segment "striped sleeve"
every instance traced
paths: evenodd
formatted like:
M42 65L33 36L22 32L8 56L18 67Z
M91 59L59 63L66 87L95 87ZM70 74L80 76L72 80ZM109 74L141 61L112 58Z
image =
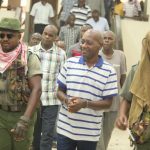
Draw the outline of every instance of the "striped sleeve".
M65 63L60 72L57 79L58 86L65 90L66 90L66 81L67 67L67 63Z
M103 91L103 99L108 98L114 96L116 96L118 94L117 79L117 75L114 68L111 67L111 71L109 76L105 85L105 87Z
M61 52L61 56L60 67L60 71L58 72L60 72L64 65L66 61L66 52L65 54L64 50L59 51Z
M92 8L88 7L88 18L90 18L92 16L91 9Z

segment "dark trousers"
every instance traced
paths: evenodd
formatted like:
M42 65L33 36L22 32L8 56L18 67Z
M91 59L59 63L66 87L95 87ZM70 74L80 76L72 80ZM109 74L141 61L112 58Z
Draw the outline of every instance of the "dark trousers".
M57 105L53 105L49 106L41 106L41 110L42 124L42 132L40 144L40 150L51 150L52 146L53 137L54 133L56 120L57 118L58 110L59 106Z
M111 17L111 12L113 5L113 0L104 0L105 13L105 17L107 20L110 27L111 25L111 20L110 15Z
M60 21L60 27L64 26L66 23L65 21L61 20Z
M60 134L57 134L57 150L76 150L77 147L77 150L96 150L96 148L97 142L89 141L81 141L73 140L67 137Z
M41 120L42 122L41 117L41 108L38 108L37 111L37 119L34 126L33 140L32 147L33 145L33 150L40 150L40 145L41 133L41 129L42 125L41 122L42 124Z
M34 33L38 33L42 34L44 29L47 25L48 24L35 24L34 27Z

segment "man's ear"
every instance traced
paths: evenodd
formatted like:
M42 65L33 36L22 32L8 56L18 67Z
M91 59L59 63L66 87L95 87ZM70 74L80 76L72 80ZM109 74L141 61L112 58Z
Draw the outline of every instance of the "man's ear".
M18 33L18 38L21 39L21 33Z
M99 48L100 50L103 46L103 43L100 39L98 45L99 43Z
M99 43L100 47L103 47L103 42L100 38Z

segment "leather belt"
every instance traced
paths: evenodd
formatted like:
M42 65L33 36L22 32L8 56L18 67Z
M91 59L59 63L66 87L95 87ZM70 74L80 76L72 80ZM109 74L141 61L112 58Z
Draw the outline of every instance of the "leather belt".
M5 111L12 112L19 112L23 111L23 108L25 108L25 105L0 105L0 109Z

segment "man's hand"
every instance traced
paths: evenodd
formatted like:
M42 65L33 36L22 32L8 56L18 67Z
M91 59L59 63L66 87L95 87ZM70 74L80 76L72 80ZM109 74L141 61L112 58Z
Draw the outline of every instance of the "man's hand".
M117 118L115 123L116 127L122 130L126 130L128 126L127 116L125 115L119 115Z
M86 100L78 98L79 97L71 97L73 98L69 99L68 104L68 111L72 113L78 112L81 108L85 108L86 104Z
M19 123L17 123L15 128L11 129L11 134L12 132L15 141L21 141L25 139L27 130L28 130L29 122L30 121L25 120L20 118L18 122Z

